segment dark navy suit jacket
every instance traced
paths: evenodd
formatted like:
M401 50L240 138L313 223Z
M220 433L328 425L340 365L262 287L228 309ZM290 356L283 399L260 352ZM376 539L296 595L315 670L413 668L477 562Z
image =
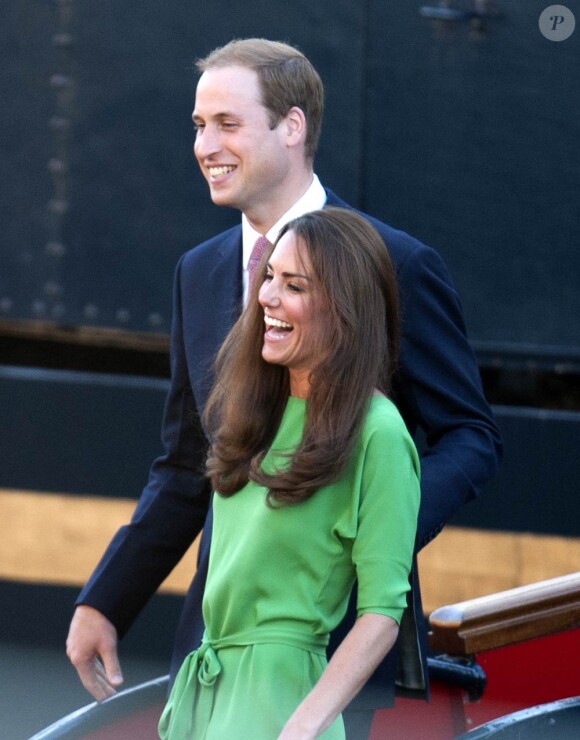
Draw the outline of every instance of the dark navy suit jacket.
M120 638L204 526L197 574L188 593L176 637L173 673L187 654L198 646L203 631L201 601L207 568L211 522L205 526L211 492L202 472L207 442L198 418L211 384L213 357L242 307L241 226L237 226L184 253L176 269L171 344L171 385L165 408L162 431L165 454L153 462L149 478L130 524L119 529L76 603L90 605L102 612L115 626ZM466 338L460 302L446 268L437 253L406 234L363 214L377 229L388 247L397 273L402 311L402 342L399 366L393 389L394 399L412 435L422 429L427 445L422 457L422 493L416 550L428 543L462 504L476 496L495 473L501 452L500 438L483 394L476 360ZM416 570L406 623L401 629L402 683L418 689L424 681L424 653L417 662L417 639L411 617L421 611ZM328 205L349 207L328 190Z

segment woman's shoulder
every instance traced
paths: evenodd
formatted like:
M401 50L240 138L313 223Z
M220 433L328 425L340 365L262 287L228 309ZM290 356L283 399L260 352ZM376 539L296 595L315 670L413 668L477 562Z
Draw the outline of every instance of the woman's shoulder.
M381 393L377 392L371 397L368 407L365 419L366 422L393 423L393 424L404 423L400 413L393 401Z
M375 394L371 398L363 424L363 438L367 440L373 436L378 435L390 437L394 436L410 438L408 431L402 417L395 404L388 398L381 394Z
M414 442L396 405L389 399L381 395L375 395L371 399L363 425L359 445L359 451L366 459L395 460L410 459L418 475L419 467L419 456Z

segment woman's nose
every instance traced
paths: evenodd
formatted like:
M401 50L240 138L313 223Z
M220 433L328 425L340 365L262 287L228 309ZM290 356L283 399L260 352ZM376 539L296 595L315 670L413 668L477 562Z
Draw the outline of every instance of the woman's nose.
M274 280L264 280L260 288L259 295L259 302L263 307L277 305L279 304L279 300L278 291Z

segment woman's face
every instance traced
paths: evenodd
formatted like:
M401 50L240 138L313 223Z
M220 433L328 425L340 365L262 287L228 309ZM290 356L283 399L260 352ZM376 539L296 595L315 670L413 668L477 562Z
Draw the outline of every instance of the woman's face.
M293 230L285 233L276 246L268 262L266 275L259 294L259 301L264 311L265 330L262 356L267 362L286 366L289 371L291 395L306 399L310 386L310 372L319 361L324 350L321 344L323 335L322 326L325 316L318 282L313 272L304 243L296 237Z

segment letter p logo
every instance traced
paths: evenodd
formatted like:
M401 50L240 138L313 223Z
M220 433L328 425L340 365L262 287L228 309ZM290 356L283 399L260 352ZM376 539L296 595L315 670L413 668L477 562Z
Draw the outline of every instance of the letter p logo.
M575 27L575 17L571 10L565 6L561 5L553 5L546 8L541 14L539 20L539 28L543 36L551 41L563 41L570 37L574 31Z

